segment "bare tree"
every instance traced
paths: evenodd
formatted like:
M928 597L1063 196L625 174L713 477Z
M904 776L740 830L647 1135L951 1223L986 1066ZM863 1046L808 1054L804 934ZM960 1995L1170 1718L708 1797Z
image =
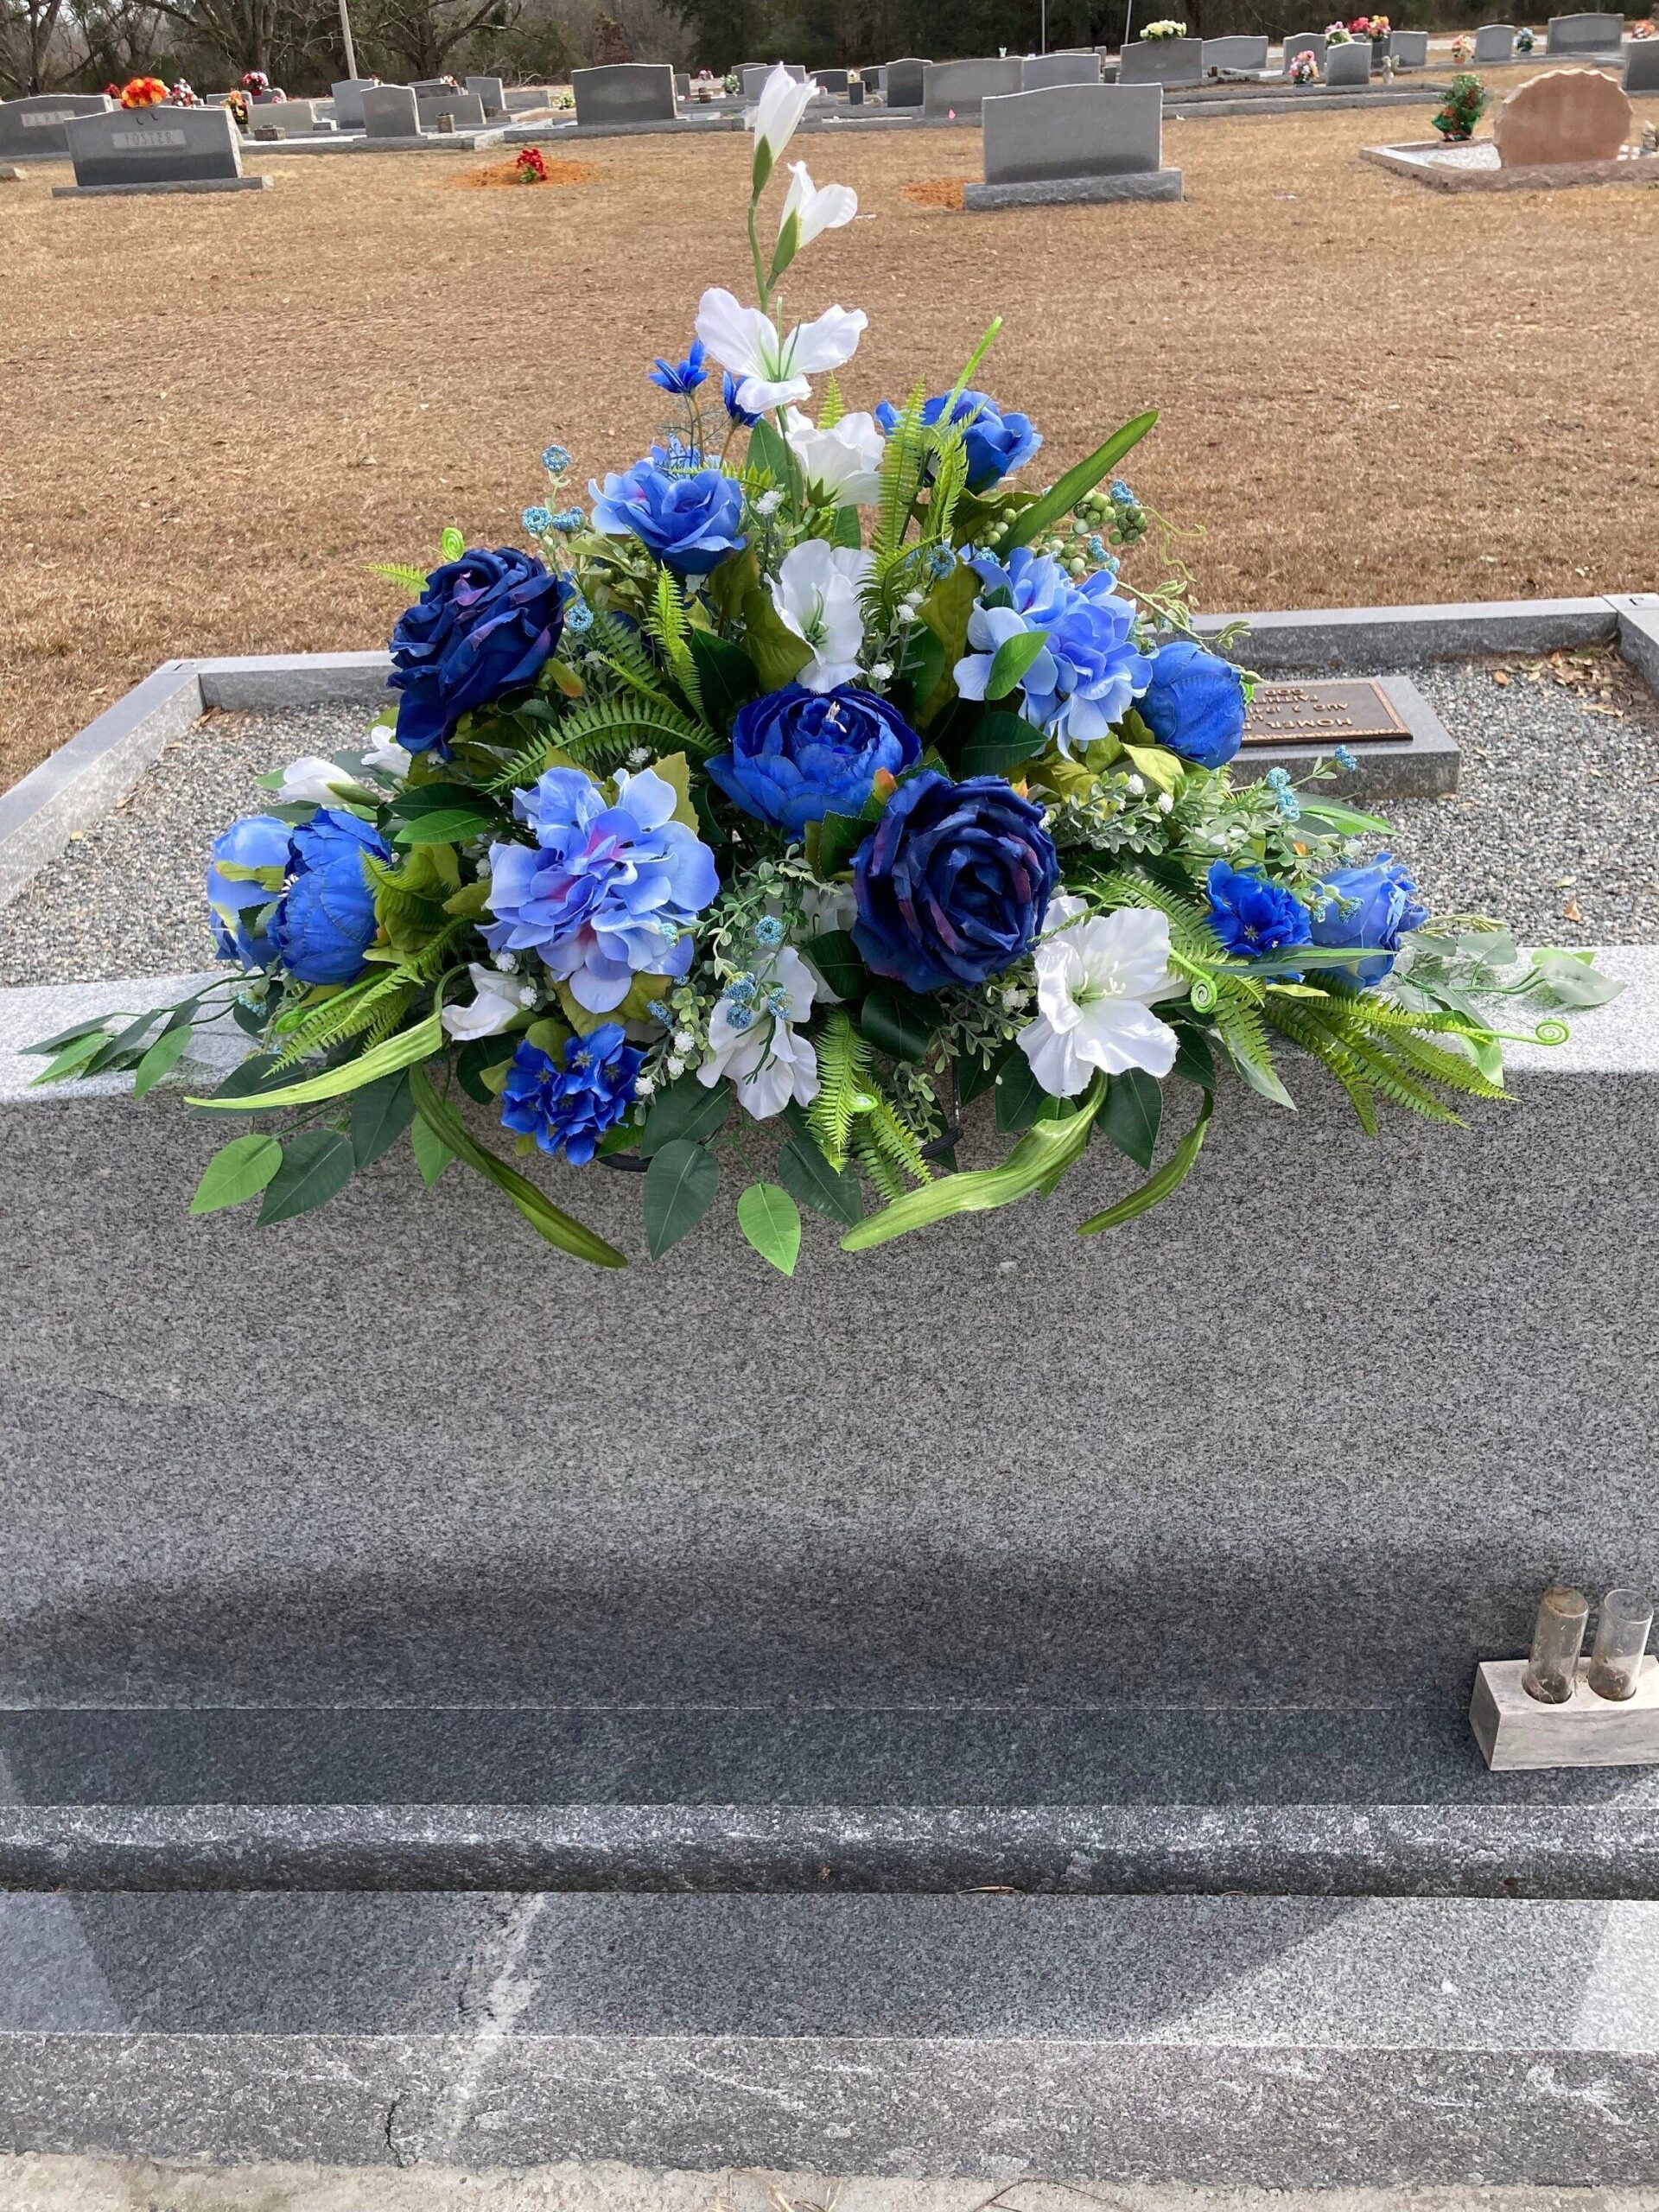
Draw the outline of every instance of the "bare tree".
M518 18L520 0L377 0L370 13L365 43L379 47L412 79L433 78L444 73L446 62L477 33L507 31Z
M0 0L0 79L32 95L43 91L50 50L64 0Z

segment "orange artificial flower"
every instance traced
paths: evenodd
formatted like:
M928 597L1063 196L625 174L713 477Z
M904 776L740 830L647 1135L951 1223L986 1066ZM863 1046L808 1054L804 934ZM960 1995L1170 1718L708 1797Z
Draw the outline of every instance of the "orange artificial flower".
M126 83L119 95L121 105L126 109L138 109L162 103L167 99L168 89L164 81L156 77L136 77Z

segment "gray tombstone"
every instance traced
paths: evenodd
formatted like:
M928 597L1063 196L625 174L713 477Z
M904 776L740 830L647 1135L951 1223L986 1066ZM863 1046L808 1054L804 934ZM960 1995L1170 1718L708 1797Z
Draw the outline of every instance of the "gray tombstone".
M1327 42L1325 34L1294 34L1286 38L1283 47L1283 70L1287 74L1296 54L1305 51L1312 51L1317 66L1322 68L1327 48Z
M969 59L925 65L923 74L923 111L927 119L977 120L984 98L1019 93L1021 89L1022 60L1018 56Z
M1550 54L1618 53L1623 46L1624 22L1623 15L1601 12L1588 12L1553 17L1548 20L1547 52Z
M752 102L758 99L766 80L776 67L782 66L794 81L804 84L808 74L804 66L773 63L754 65L745 65L740 73L744 99Z
M449 90L416 96L418 125L423 133L440 129L440 118L448 115L452 120L454 129L460 131L481 130L486 123L483 103L476 93Z
M341 129L361 130L364 126L363 97L365 91L373 88L376 79L351 79L334 82L331 87L334 107L335 120Z
M456 88L446 78L412 80L410 87L418 98L434 94L452 92Z
M1632 41L1626 52L1624 81L1625 93L1659 92L1659 37Z
M1369 85L1371 74L1372 48L1369 40L1355 40L1348 42L1328 47L1325 56L1324 76L1326 86L1332 88L1351 88Z
M498 76L470 75L465 79L466 90L478 97L481 103L486 119L505 116L506 108L503 80Z
M1101 81L1099 57L1091 51L1086 54L1055 54L1044 56L1027 56L1022 63L1021 90L1027 92L1072 85L1097 85Z
M1507 62L1514 57L1515 28L1508 24L1485 24L1476 30L1472 60L1476 67Z
M813 73L822 92L830 97L844 99L849 92L849 73L846 68L817 69Z
M1058 85L986 99L982 107L984 183L964 188L964 205L970 209L1073 201L1181 198L1181 173L1161 166L1161 86Z
M1170 85L1201 82L1204 72L1202 40L1195 38L1131 41L1122 49L1119 58L1119 83L1125 85L1145 83Z
M1397 30L1390 33L1389 42L1389 55L1398 69L1414 69L1427 67L1428 57L1428 33L1421 31Z
M263 92L254 93L250 96L250 105L256 107L284 104L287 95L278 88L268 88Z
M272 129L283 137L296 137L313 135L316 125L315 103L308 99L292 99L259 106L251 121L257 132Z
M414 138L419 136L419 118L416 96L412 87L405 86L380 85L365 87L360 95L365 135L371 138Z
M79 118L66 126L75 175L75 187L58 189L140 190L161 188L263 186L270 180L243 177L239 137L226 109L160 105L140 110L115 109Z
M107 96L67 93L29 96L0 102L0 156L23 154L64 156L70 151L66 134L67 124L83 117L111 112L114 104Z
M892 60L885 66L882 76L882 89L887 108L920 108L923 104L925 73L930 64L924 59L906 57Z
M679 112L671 65L665 63L627 63L606 65L573 71L571 79L578 124L618 124L661 122L677 120Z
M1269 43L1268 37L1240 35L1203 40L1201 62L1203 73L1206 75L1213 69L1259 73L1267 71Z

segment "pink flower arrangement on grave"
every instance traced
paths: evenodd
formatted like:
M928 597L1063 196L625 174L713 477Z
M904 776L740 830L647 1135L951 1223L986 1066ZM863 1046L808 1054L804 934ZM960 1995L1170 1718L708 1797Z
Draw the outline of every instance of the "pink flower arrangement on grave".
M1294 84L1306 84L1317 81L1319 74L1318 63L1312 49L1303 48L1294 56L1288 69L1288 79Z
M1644 19L1635 23L1632 27L1631 35L1634 39L1646 41L1655 37L1655 26L1652 19Z
M1460 67L1469 61L1472 54L1472 43L1466 35L1460 34L1452 40L1451 49L1451 58L1453 63Z
M194 107L204 104L186 79L181 77L174 84L168 95L169 104Z
M245 93L251 97L264 93L270 89L270 81L267 73L261 70L251 69L244 73L239 81L240 89Z

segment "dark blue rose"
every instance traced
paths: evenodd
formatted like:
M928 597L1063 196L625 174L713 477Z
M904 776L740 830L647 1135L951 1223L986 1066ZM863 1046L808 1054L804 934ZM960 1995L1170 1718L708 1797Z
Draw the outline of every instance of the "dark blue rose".
M955 984L976 985L1007 969L1028 951L1039 932L1058 871L1055 849L1043 825L1042 810L997 776L974 777L958 784L930 769L912 777L896 790L872 836L859 849L853 862L858 917L853 933L866 963L875 971L925 994Z
M296 980L311 985L346 983L356 978L378 929L372 887L364 863L366 855L387 861L391 851L372 826L354 815L321 808L308 822L291 832L288 885L269 924L269 934L283 968Z
M420 600L404 614L390 641L394 670L389 683L400 691L397 741L412 753L446 746L463 714L532 682L558 645L568 587L535 558L514 549L470 550L430 573Z
M747 703L734 718L730 752L708 762L710 779L744 810L796 836L830 811L855 817L868 799L880 771L896 778L920 759L920 739L888 701L867 690L846 685L820 695L794 684Z
M1160 646L1153 658L1152 683L1135 703L1140 716L1160 743L1198 767L1215 770L1230 760L1239 748L1246 717L1243 678L1235 665L1192 641L1179 640Z
M1402 933L1420 928L1427 918L1427 910L1418 899L1414 879L1386 852L1364 866L1336 870L1321 880L1333 897L1311 926L1313 943L1332 948L1376 948L1379 957L1334 972L1333 980L1351 979L1363 988L1380 982L1391 970Z
M612 1022L566 1041L561 1062L525 1039L518 1046L503 1088L501 1121L508 1129L532 1136L542 1152L563 1155L573 1166L591 1160L601 1137L624 1117L633 1100L636 1080L645 1053L626 1045L623 1026Z
M1243 958L1260 957L1312 941L1311 921L1306 907L1287 889L1250 870L1236 870L1220 859L1213 862L1207 875L1211 924L1228 952Z
M656 558L681 576L704 575L747 543L741 531L743 501L742 485L712 467L667 467L660 448L620 475L607 474L603 489L590 482L594 528L610 536L635 535Z
M968 423L964 442L969 490L981 493L1027 461L1042 444L1042 438L1024 414L1002 411L987 394L963 390L950 410L950 421ZM931 397L924 404L922 419L930 428L938 423L944 412L949 395ZM899 419L899 411L885 401L875 409L877 423L889 435Z

